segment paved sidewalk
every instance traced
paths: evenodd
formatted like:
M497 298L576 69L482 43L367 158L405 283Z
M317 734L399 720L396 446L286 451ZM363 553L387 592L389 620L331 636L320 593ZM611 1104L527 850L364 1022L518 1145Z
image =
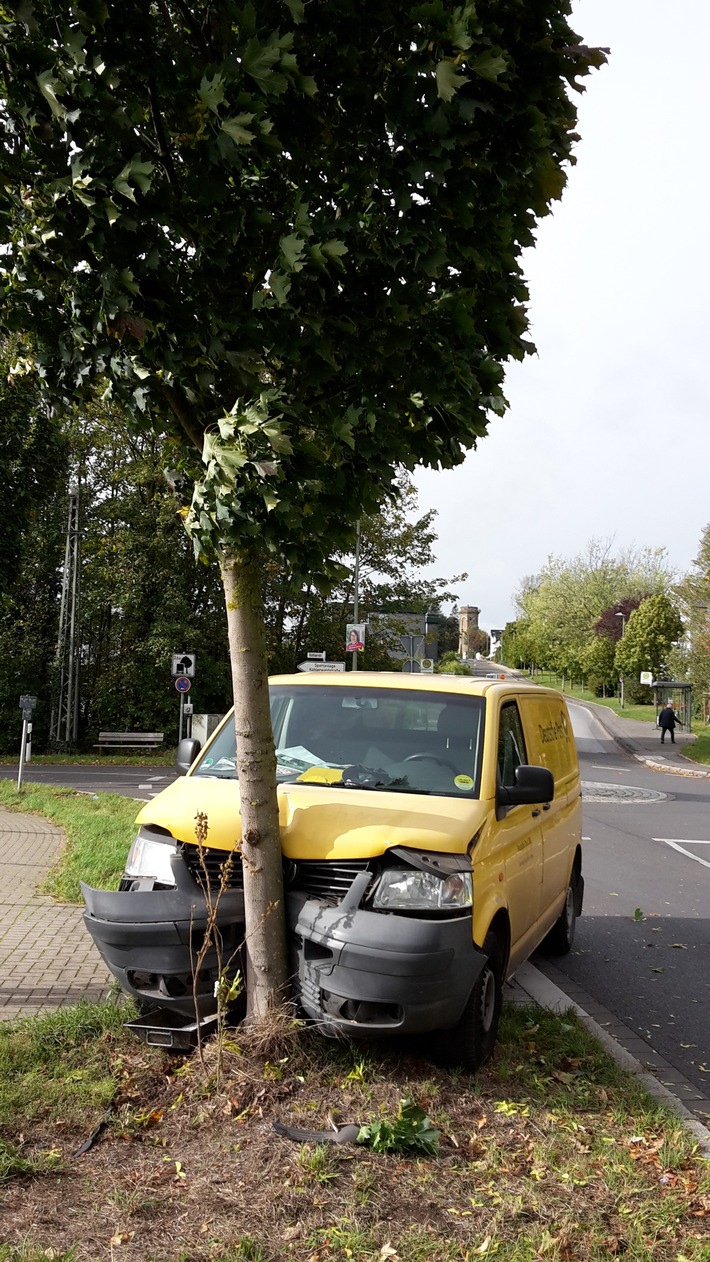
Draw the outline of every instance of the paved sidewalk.
M30 1015L78 1002L81 998L98 999L108 993L110 977L83 924L81 907L57 902L52 898L38 894L37 890L60 853L64 842L63 830L37 816L0 810L0 868L3 888L0 892L0 1021Z

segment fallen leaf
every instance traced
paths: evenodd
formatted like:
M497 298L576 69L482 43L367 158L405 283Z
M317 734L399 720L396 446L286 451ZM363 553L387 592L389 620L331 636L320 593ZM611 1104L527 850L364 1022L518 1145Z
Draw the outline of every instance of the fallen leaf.
M135 1231L117 1231L110 1241L110 1246L119 1246L132 1240L135 1234Z
M687 949L687 945L680 943L673 943L669 945L674 949L683 949L683 950Z
M491 1236L487 1236L481 1244L473 1250L475 1255L482 1255L488 1252L491 1242Z

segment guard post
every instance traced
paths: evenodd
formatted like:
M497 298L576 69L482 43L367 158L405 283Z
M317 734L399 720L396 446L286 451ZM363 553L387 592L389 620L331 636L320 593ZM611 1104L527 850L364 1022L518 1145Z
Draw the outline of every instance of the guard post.
M21 695L19 703L22 714L22 732L17 784L17 792L21 791L25 763L30 760L31 754L32 714L37 702L37 696Z

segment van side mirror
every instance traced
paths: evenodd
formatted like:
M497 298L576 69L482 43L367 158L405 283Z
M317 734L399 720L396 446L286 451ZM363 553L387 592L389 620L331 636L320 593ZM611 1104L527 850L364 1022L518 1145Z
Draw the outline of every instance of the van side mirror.
M554 797L554 779L549 769L537 766L521 765L515 769L515 786L498 785L496 793L496 805L503 808L526 804L532 805L551 802Z
M176 765L180 774L186 774L201 749L201 742L195 739L185 738L179 742L176 753Z

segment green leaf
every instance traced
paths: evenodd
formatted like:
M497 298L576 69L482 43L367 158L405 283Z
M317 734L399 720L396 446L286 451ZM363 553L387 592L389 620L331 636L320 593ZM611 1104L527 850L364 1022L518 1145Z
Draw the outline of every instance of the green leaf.
M295 234L280 238L280 249L288 267L289 271L300 271L303 266L302 254L305 248L305 242L301 237Z
M221 124L221 130L225 133L237 144L250 144L255 138L254 133L246 129L243 124L251 122L255 116L253 113L245 113L223 120Z
M47 70L38 75L36 79L39 88L48 103L53 114L57 118L63 120L66 115L66 109L57 98L57 88L60 86L58 81L54 76L51 70Z
M218 71L211 80L206 75L202 78L199 90L199 96L205 107L215 114L219 112L218 107L225 100L224 79L223 75Z
M291 288L291 281L284 274L277 271L271 271L269 278L269 286L280 307L285 304Z
M290 440L281 427L276 423L271 423L263 426L263 431L275 451L289 455L293 454L293 448Z
M328 257L337 259L342 257L348 253L348 249L344 242L336 239L331 239L321 243L321 251Z
M506 71L508 63L504 56L491 50L480 55L467 63L470 70L489 81L496 82L499 76Z
M452 59L447 58L438 62L436 69L437 91L439 97L445 101L451 101L456 92L468 81L467 77L458 72L457 65Z
M276 508L280 501L279 497L271 490L269 489L263 491L263 499L268 512L272 511Z
M104 199L103 204L104 209L110 224L114 223L120 216L120 211L112 199Z

